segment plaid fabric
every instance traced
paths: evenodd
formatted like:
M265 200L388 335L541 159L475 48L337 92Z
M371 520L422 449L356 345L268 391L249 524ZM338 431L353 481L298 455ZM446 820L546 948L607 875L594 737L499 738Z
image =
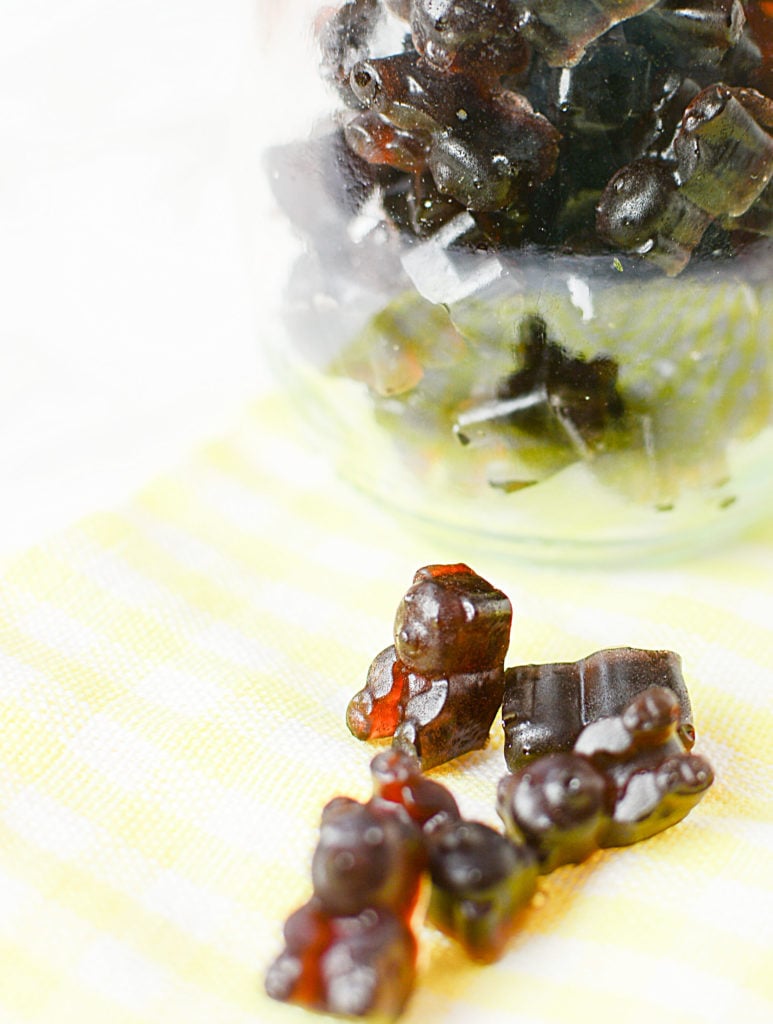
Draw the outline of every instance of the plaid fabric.
M290 410L275 398L250 411L232 434L208 446L175 474L151 485L126 507L91 518L7 567L0 588L0 1024L159 1024L290 1024L310 1017L264 997L261 977L281 946L281 922L309 893L309 864L321 808L336 793L367 797L372 747L350 737L343 712L374 654L389 643L395 607L419 564L463 560L510 595L515 611L509 663L575 659L607 645L671 648L681 653L693 703L700 751L714 764L718 781L682 824L634 848L607 852L541 880L538 896L499 964L475 967L443 937L422 929L420 975L404 1024L467 1022L752 1022L772 1019L773 839L771 575L773 571L773 522L700 560L648 570L588 571L527 567L495 555L470 537L455 543L410 529L350 490L296 437ZM494 788L504 768L499 726L488 749L436 770L469 816L495 825Z

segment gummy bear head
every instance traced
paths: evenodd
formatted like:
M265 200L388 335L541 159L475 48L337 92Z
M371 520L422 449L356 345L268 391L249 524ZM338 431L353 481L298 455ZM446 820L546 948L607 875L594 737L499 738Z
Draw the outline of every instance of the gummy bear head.
M508 598L463 564L444 566L429 566L419 570L397 609L394 627L396 657L413 672L435 678L457 673L484 671L503 663L508 646L512 609Z

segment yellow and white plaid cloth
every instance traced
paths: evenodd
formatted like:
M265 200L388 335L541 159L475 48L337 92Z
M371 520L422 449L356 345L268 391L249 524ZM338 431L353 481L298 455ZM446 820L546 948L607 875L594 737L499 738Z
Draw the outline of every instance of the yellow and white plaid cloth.
M424 928L419 979L404 1024L549 1024L562 1022L759 1022L773 1020L773 756L771 750L773 522L757 528L734 546L682 565L613 572L526 568L477 549L474 539L455 545L410 531L343 485L296 437L289 409L272 398L174 475L160 480L114 513L97 515L9 565L0 584L0 1024L297 1024L312 1019L302 1010L271 1002L262 992L264 970L280 949L282 919L309 895L309 864L321 808L336 793L366 798L373 748L350 737L343 713L375 653L389 643L395 607L418 565L463 560L510 595L515 611L509 663L575 659L607 645L671 648L681 653L698 729L697 750L713 762L718 781L682 824L634 848L600 853L582 866L562 868L547 878L503 960L487 968L473 965L446 939ZM493 789L504 768L499 726L489 748L433 773L453 790L467 816L496 824Z

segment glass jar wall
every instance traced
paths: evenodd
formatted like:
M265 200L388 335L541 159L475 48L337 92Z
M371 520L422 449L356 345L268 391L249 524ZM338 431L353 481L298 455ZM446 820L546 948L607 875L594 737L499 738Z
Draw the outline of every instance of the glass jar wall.
M773 7L734 0L569 4L557 1L352 0L316 17L316 52L297 55L318 77L309 132L273 147L266 158L275 199L300 243L282 294L282 332L274 339L284 377L301 415L311 419L345 474L381 500L428 522L489 536L511 551L533 557L595 559L658 551L682 552L729 535L770 509L773 498L773 98Z

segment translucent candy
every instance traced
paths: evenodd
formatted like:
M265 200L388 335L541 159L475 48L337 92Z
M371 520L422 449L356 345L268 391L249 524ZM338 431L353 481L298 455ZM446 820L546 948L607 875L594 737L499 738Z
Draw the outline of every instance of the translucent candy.
M654 686L637 695L619 717L603 719L586 727L575 744L575 753L585 756L614 786L614 810L602 841L603 846L622 846L645 839L680 821L699 801L713 782L713 771L704 757L691 753L679 730L680 704L672 690Z
M415 904L423 858L420 839L416 827L402 817L391 814L378 803L361 804L347 797L337 797L324 808L321 819L319 839L312 858L311 873L314 895L326 912L337 915L355 914L365 907L385 906L398 913L409 915Z
M582 58L588 45L615 25L655 6L660 0L552 0L512 0L519 16L518 27L528 41L554 66L570 67L578 63Z
M347 710L347 726L360 740L392 735L397 746L418 758L424 770L485 745L495 716L501 704L504 681L504 659L508 648L512 611L509 599L463 564L430 566L419 570L397 610L394 627L394 646L381 652L370 667L365 687L350 700Z
M412 0L410 17L413 42L418 52L432 65L445 72L457 72L461 70L469 74L490 78L507 73L513 74L522 70L528 59L528 49L523 38L515 31L515 14L510 0Z
M602 773L597 770L584 757L568 752L543 755L517 773L501 778L497 792L497 809L510 836L528 845L536 851L541 873L547 873L564 864L581 862L598 849L603 843L613 805L611 787Z
M428 921L459 942L471 958L485 962L499 958L517 923L517 916L530 900L536 888L537 864L533 852L523 844L515 844L485 824L460 820L432 832L428 844L432 888L428 913Z
M373 781L374 799L386 801L403 809L413 821L427 831L432 831L442 825L461 817L456 801L448 788L424 776L417 760L408 754L393 748L379 753L371 762L370 769Z
M654 685L666 687L672 692L680 707L679 731L686 748L691 748L694 738L690 700L683 678L680 656L670 651L646 650L622 647L602 650L576 662L520 666L507 669L503 708L503 724L505 735L505 759L511 771L516 771L530 761L550 753L571 751L583 729L596 720L620 714L637 694Z
M373 1017L392 1020L401 1014L415 981L417 946L415 937L403 919L385 908L367 908L355 915L346 917L332 916L322 911L315 901L298 909L286 922L284 930L285 948L269 968L265 980L265 988L269 997L317 1011L351 1017Z
M624 24L627 37L636 42L645 42L659 57L675 66L693 70L697 67L716 67L730 49L740 42L746 21L744 7L740 0L663 0L639 18L632 19Z
M597 227L599 234L617 248L647 256L671 277L683 271L712 220L711 215L691 201L674 177L673 168L660 160L642 159L625 166L615 174L602 194L597 209Z
M750 89L735 89L719 83L701 91L688 106L674 140L674 150L677 160L680 191L701 209L715 216L741 216L757 200L773 176L773 101Z
M650 837L682 820L703 796L714 780L709 762L690 751L692 732L680 727L681 712L679 700L671 689L654 685L637 694L618 715L601 718L585 726L570 752L543 755L500 781L497 796L497 809L509 835L517 842L525 842L535 848L543 874L563 864L580 862L600 848L628 845Z
M400 1014L413 986L416 958L416 940L409 927L426 862L426 852L420 828L407 813L397 813L386 800L374 799L365 805L346 797L338 797L328 803L322 812L319 837L311 862L312 899L292 913L284 925L285 947L266 972L265 988L270 997L312 1009L348 1016L381 1016L391 1019Z

